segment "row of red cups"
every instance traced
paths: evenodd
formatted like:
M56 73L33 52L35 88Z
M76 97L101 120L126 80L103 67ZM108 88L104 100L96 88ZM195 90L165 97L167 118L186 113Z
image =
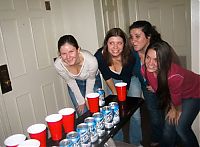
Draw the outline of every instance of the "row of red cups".
M63 139L62 138L62 125L66 134L67 133L70 132L74 130L75 116L75 110L72 108L64 108L59 111L58 114L54 114L48 115L45 119L45 120L47 123L52 139L53 140L55 141ZM28 134L29 132L30 139L26 140L26 136L23 134L16 134L12 135L5 139L4 144L8 147L34 146L38 146L46 147L47 129L46 125L44 124L34 124L30 126L29 126L27 130ZM39 145L38 144L39 141Z
M62 139L62 124L63 126L66 134L74 130L75 120L75 110L72 108L64 108L59 111L58 114L54 114L48 115L45 119L48 125L51 134L52 140L56 141ZM47 128L45 124L35 124L30 126L27 130L31 139L35 139L40 141L40 146L46 146L46 138ZM26 136L23 134L14 134L16 135L9 136L4 142L4 144L8 147L15 147L26 140ZM99 94L97 93L91 93L86 96L88 101L89 109L92 113L98 112L99 110ZM121 101L125 101L126 99L126 87L127 83L121 82L115 84L117 90L118 100ZM35 141L25 141L29 143L30 143Z

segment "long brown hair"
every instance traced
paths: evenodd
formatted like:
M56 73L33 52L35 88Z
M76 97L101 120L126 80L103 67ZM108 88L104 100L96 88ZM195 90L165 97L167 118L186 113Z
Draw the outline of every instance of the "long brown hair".
M146 51L145 56L145 58L149 49L153 49L156 52L158 69L157 74L158 83L158 87L156 93L159 99L161 107L165 109L167 109L170 107L171 103L171 97L168 85L168 74L170 70L172 63L176 63L176 65L178 60L176 55L173 49L168 43L164 41L161 41L159 42L154 43L149 46L148 47Z
M130 49L128 38L126 34L119 28L112 28L112 29L108 31L105 37L103 45L103 57L106 62L108 66L112 65L112 59L110 53L108 51L108 47L107 43L110 37L117 36L121 37L123 39L124 45L122 53L122 66L123 66L127 65L128 61L133 60L130 55L131 53L131 47Z

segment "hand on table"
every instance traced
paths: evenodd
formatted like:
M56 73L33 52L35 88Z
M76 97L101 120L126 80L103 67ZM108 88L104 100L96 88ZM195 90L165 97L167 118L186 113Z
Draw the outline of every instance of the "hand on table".
M85 106L86 103L85 103L81 105L78 105L77 107L77 111L81 114L83 114Z

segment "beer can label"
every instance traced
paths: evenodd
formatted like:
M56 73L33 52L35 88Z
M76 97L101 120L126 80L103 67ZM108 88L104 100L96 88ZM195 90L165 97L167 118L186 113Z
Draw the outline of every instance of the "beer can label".
M77 127L76 131L79 133L80 137L81 146L84 147L90 147L91 145L90 134L88 126L86 123L80 123L82 124L78 124Z
M117 102L110 102L109 105L113 111L113 123L114 125L118 124L120 120L119 111L119 106Z
M105 106L102 108L102 112L104 116L105 124L105 128L107 129L111 129L113 126L113 112L110 106Z
M59 142L59 147L73 147L73 142L71 140L67 139L64 139Z
M72 141L72 147L81 147L80 138L80 137L79 133L75 131L72 131L68 133L66 137L68 139Z
M98 140L98 136L97 131L95 119L92 117L87 117L84 121L88 126L90 134L90 138L92 143L97 141Z
M105 92L102 88L98 88L96 91L98 94L99 92L99 106L101 107L105 105Z
M93 116L96 122L97 133L99 137L102 137L105 133L105 123L103 114L100 112L96 112L98 113L94 113Z

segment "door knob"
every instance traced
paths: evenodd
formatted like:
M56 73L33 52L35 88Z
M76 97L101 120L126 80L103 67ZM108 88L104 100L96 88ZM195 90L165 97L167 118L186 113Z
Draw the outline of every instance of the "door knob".
M8 69L6 63L5 65L1 65L0 68L0 84L1 86L2 94L6 93L12 90L11 82L10 79Z

